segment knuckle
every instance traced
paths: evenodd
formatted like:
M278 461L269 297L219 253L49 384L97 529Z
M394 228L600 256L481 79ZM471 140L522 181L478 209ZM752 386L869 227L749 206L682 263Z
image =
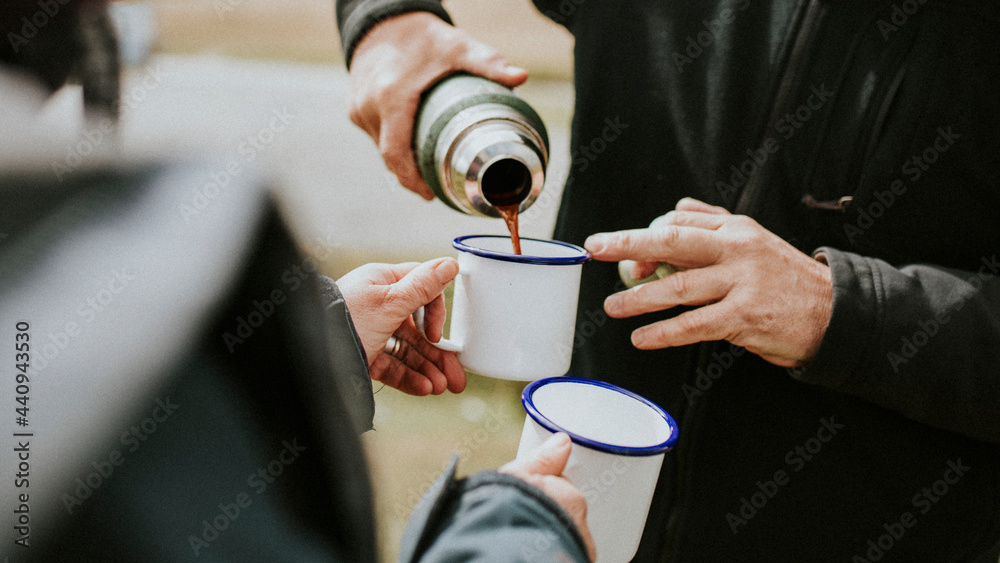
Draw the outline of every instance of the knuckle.
M416 301L411 289L399 287L399 284L394 284L387 293L381 304L381 308L387 311L403 316L407 315L411 313L409 304Z
M373 82L371 90L363 101L370 101L375 107L384 108L391 107L395 101L398 89L394 87L395 83L389 77L385 77Z
M665 214L658 217L653 220L650 224L650 228L659 227L664 227L671 224L675 223L678 217L678 211L672 210Z
M662 230L662 237L665 242L672 245L677 243L680 239L681 233L678 227L674 225L666 225Z
M358 126L362 126L363 114L360 104L355 100L353 100L349 108L348 116L352 123Z
M451 30L444 38L443 53L446 58L450 60L462 60L469 56L470 51L470 47L467 39L461 31L462 30Z
M499 52L483 44L478 44L468 50L468 56L485 64L491 66L507 62L507 59Z
M706 329L708 325L704 314L699 313L704 309L696 309L676 317L678 329L685 333L700 333ZM663 325L657 326L663 336Z
M669 290L681 301L687 301L690 295L692 289L689 276L684 273L686 272L676 272L663 280Z
M730 228L735 238L746 243L755 243L760 241L763 237L763 232L758 223L753 219L747 216L739 215L741 216L734 216L729 223Z
M621 245L622 249L626 251L629 255L633 255L643 247L643 245L640 236L634 232L626 232L622 234Z
M676 246L680 240L681 233L677 226L671 225L663 225L658 231L660 245L669 248Z
M730 246L738 255L747 256L753 253L758 248L759 238L752 233L742 229L733 233L730 239Z
M405 149L394 143L384 143L379 148L380 155L391 170L396 171L401 168L404 160Z

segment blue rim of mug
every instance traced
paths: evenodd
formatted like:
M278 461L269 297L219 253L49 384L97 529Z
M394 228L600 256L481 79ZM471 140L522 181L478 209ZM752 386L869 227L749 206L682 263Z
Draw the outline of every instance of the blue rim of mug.
M678 438L679 429L673 418L661 407L648 399L628 390L606 382L590 379L575 377L557 376L537 380L526 386L522 393L521 400L523 406L528 415L537 423L553 433L562 432L568 434L572 441L588 448L612 454L630 456L651 456L665 452L673 448ZM655 411L667 424L670 430L668 438L664 442L652 446L638 447L620 446L606 443L584 437L564 429L554 423L538 411L533 402L533 393L541 387L551 383L577 383L605 388L625 395L641 402Z
M569 265L582 264L592 259L591 253L582 247L565 242L522 237L521 241L531 241L560 246L576 251L580 255L572 256L564 256L548 257L525 255L519 255L511 253L488 250L469 245L464 241L472 239L495 238L509 239L510 237L499 235L466 235L458 237L453 240L453 247L460 251L467 252L482 257L505 261L532 264L555 265Z

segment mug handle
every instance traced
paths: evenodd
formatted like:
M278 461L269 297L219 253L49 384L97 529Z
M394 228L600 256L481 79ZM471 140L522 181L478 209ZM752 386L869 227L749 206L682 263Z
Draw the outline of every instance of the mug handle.
M436 347L444 351L461 352L463 348L462 344L453 340L443 338L438 342L429 342ZM423 306L413 313L413 319L418 330L426 340L427 336L425 326L425 306ZM457 276L469 276L468 265L463 268L461 268Z

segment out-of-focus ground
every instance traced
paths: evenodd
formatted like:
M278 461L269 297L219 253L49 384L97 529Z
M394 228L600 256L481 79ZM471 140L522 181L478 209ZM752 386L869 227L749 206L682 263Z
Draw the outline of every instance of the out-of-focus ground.
M261 165L274 172L281 199L305 250L319 259L328 273L336 277L361 263L419 260L455 254L449 242L459 234L506 233L503 221L465 216L436 201L428 203L402 189L384 167L372 141L347 119L349 79L343 66L331 0L153 0L149 2L117 2L139 16L124 33L141 37L145 14L153 13L158 33L152 56L129 68L124 87L123 142L160 154L206 153L218 163L218 173L188 187L192 201L214 205L234 196L224 185L226 171ZM377 392L375 430L364 435L376 496L382 560L396 561L400 537L411 509L454 452L462 453L461 474L498 466L514 457L524 415L518 400L523 384L471 376L466 393L414 399L387 387ZM505 53L513 62L528 69L533 78L518 92L542 114L550 133L552 160L543 197L521 217L523 236L550 237L569 158L568 129L574 95L570 84L572 39L565 30L543 18L527 0L464 0L445 3L459 26ZM72 115L79 101L71 89L53 100L49 118ZM131 47L141 59L141 40Z

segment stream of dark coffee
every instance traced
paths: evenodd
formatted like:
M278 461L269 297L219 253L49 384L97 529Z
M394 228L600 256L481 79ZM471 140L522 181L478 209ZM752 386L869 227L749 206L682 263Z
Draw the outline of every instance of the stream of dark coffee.
M519 204L505 206L496 206L496 209L504 220L510 233L514 254L520 255L522 254L520 242L518 220L519 208Z

